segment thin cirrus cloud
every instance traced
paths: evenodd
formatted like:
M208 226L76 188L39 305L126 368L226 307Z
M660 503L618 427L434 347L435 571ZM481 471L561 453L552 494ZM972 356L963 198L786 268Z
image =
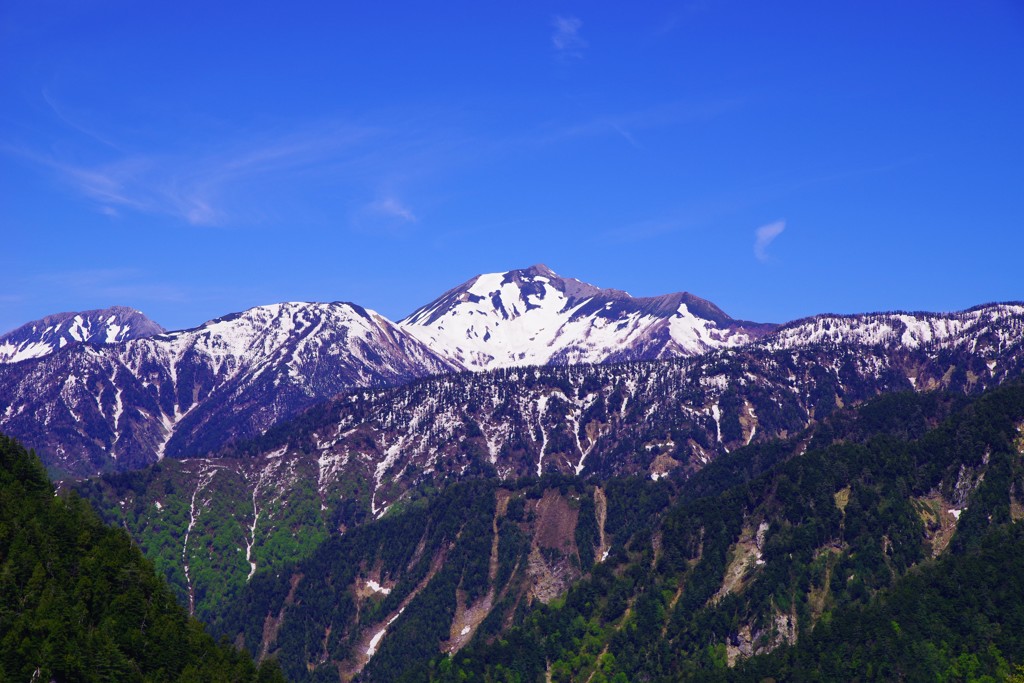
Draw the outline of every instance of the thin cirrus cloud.
M356 230L365 233L396 238L401 238L407 236L420 220L409 205L393 194L387 194L360 206L350 217L350 226Z
M337 171L342 159L351 166L362 164L362 169L350 168L352 178L376 164L375 160L363 152L365 143L380 136L380 131L341 123L303 128L277 137L257 135L229 146L193 150L191 154L173 153L129 153L117 148L113 160L108 149L105 161L86 163L28 148L3 145L2 152L22 158L53 173L59 180L95 204L97 211L115 218L125 210L172 217L194 226L208 227L227 225L236 220L239 206L252 204L252 188L279 184L302 174Z
M574 16L564 16L556 15L552 22L554 30L551 39L557 54L564 58L582 58L584 50L588 45L581 35L582 21Z
M413 211L395 197L391 196L376 200L367 205L366 209L370 213L383 217L397 219L406 222L416 223L417 219Z
M648 132L658 129L666 129L686 124L703 124L743 108L748 102L742 98L695 101L676 101L645 108L599 116L556 128L547 128L531 136L517 139L516 145L546 145L573 139L613 135L621 138L630 145L639 149L643 147L636 137L639 132Z
M785 230L786 224L784 220L780 220L760 227L755 231L754 255L760 262L766 262L770 259L767 250L768 248L779 235Z

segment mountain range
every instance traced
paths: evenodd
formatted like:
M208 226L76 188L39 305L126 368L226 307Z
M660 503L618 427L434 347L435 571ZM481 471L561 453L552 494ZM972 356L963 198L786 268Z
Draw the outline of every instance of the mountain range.
M0 429L35 447L49 469L58 476L83 476L104 471L134 469L171 457L196 456L257 435L313 405L350 389L395 386L432 375L534 365L561 365L683 358L728 349L787 349L814 346L823 343L948 348L979 344L997 355L1020 339L1024 305L990 305L955 314L882 314L858 316L820 316L782 326L733 320L713 304L686 292L644 299L560 277L543 265L479 276L449 291L396 324L361 306L348 303L287 303L262 306L219 318L192 329L167 333L136 311L120 307L78 314L65 313L27 324L0 339Z
M779 325L735 320L709 302L685 292L643 299L562 277L541 265L473 278L396 323L355 304L294 302L261 306L172 333L125 307L52 316L0 337L0 429L22 439L108 522L129 533L187 610L260 660L276 656L290 679L318 681L469 680L674 680L685 674L761 678L802 670L793 658L813 657L845 678L876 678L877 671L833 654L829 633L834 613L848 644L870 632L869 648L894 636L857 621L858 610L877 598L908 628L920 629L924 619L901 612L900 595L929 590L941 604L940 566L963 572L1003 564L986 549L1019 542L1009 524L1024 517L1023 449L1024 304L987 304L956 313L823 314ZM919 631L904 645L916 655L885 660L890 669L956 679L962 649ZM1002 672L1023 653L1004 637L972 671ZM1011 600L997 618L1008 626L1024 615ZM902 587L922 575L934 577L921 588Z
M827 666L829 680L880 679L957 680L958 671L1007 673L1006 660L1024 662L1018 633L1024 617L1019 594L1024 487L1024 391L1020 383L970 385L970 369L953 365L951 392L890 392L843 409L833 396L818 399L819 416L809 427L778 439L767 419L747 446L749 426L728 438L735 448L694 469L677 467L664 476L615 476L608 459L578 477L555 450L544 476L503 477L488 468L481 430L470 425L447 437L413 421L435 443L462 452L443 478L423 478L377 516L364 508L374 483L344 470L322 439L355 410L315 411L240 453L162 463L146 470L88 480L75 486L110 522L129 530L198 616L258 658L276 657L292 681L502 680L669 681L701 674L709 680L787 680ZM665 428L683 432L693 418L642 420L660 401L655 397L626 416L646 423L616 445L613 459L662 465L680 451L656 436ZM521 368L507 383L551 396L566 390L568 375L523 376ZM353 432L347 459L372 467L377 421ZM495 389L477 373L439 397L442 402ZM376 405L396 404L396 423L409 408L395 393ZM439 392L435 379L410 404ZM825 355L796 358L800 366L821 362ZM894 613L880 622L865 607ZM858 394L840 389L852 405Z
M259 307L213 320L197 328L107 344L78 343L29 360L0 365L0 394L4 403L0 429L33 445L51 470L75 476L107 470L139 468L168 456L202 452L239 437L252 436L317 401L349 388L401 383L416 377L452 370L456 367L382 316L350 303L286 303Z

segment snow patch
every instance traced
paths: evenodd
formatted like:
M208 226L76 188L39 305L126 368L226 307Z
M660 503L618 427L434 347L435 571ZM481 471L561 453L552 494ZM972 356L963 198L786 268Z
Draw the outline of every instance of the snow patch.
M366 651L367 657L372 657L377 651L380 642L386 633L388 627L404 612L404 608L403 608L389 620L386 625L377 632L372 638Z

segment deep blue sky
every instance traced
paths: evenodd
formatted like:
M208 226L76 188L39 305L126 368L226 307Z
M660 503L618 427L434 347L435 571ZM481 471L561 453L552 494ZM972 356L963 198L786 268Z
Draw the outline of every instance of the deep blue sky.
M227 312L282 300L351 300L396 319L474 274L545 263L561 274L646 296L684 289L712 300L736 318L781 321L815 313L900 309L950 310L1024 296L1024 5L1018 0L839 2L544 2L300 3L103 0L7 0L0 5L0 231L5 259L0 288L0 332L51 312L127 304L171 328L191 326Z

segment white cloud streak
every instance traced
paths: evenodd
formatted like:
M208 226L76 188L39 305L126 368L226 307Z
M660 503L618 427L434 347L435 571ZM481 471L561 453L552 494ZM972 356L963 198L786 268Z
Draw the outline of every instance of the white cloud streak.
M553 23L554 31L551 38L554 47L558 54L564 57L582 58L584 49L589 45L580 35L580 30L583 22L578 18L573 16L554 16Z
M368 212L387 218L394 218L413 223L417 222L417 218L413 212L405 205L401 201L394 197L386 197L370 203L366 208Z
M754 255L760 262L767 262L769 258L767 253L767 249L772 242L785 230L786 224L784 220L780 220L760 227L755 231Z
M638 131L672 127L688 124L699 124L717 119L721 116L741 108L747 103L742 98L699 102L675 102L649 108L601 116L557 128L518 142L518 144L543 144L556 143L568 139L602 136L612 134L619 136L632 146L643 148L635 136Z
M305 172L327 173L329 168L341 162L358 164L364 144L380 135L380 131L337 123L303 129L278 137L258 135L229 147L201 149L192 153L115 154L114 160L96 163L69 161L56 155L5 145L3 151L17 155L54 172L60 180L94 203L99 212L116 219L125 210L173 217L193 226L208 227L228 225L237 217L234 210L240 204L251 204L260 197L238 200L254 186L274 185Z

